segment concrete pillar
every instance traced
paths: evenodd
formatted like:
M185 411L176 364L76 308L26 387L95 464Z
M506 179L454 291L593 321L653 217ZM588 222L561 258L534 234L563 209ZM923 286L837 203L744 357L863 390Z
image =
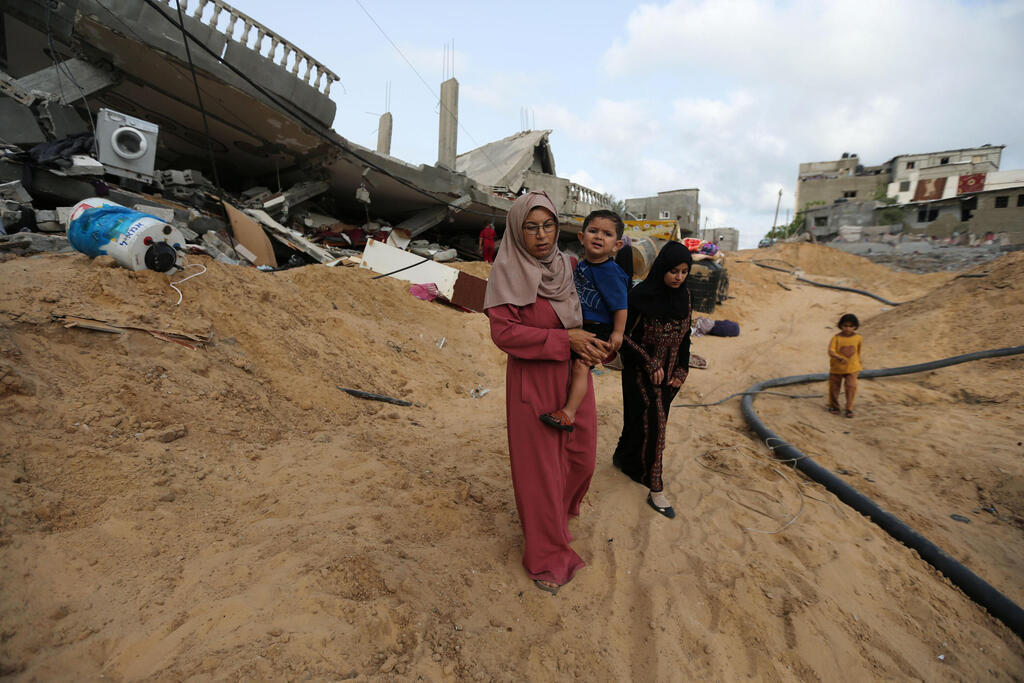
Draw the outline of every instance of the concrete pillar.
M437 165L454 170L457 146L458 110L458 82L454 77L441 84L441 101L439 135L439 149Z
M392 137L393 119L391 112L387 112L381 115L379 122L377 147L376 150L379 154L390 155Z

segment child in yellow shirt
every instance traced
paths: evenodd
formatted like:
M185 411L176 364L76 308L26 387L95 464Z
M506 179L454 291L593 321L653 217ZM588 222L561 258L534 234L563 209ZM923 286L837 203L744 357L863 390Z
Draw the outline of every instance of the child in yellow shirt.
M845 382L845 396L846 400L845 417L854 418L853 405L857 387L858 372L862 370L861 358L862 338L856 331L859 327L859 321L855 315L847 313L841 316L838 322L840 332L832 337L828 347L828 354L830 358L829 383L829 413L840 414L838 399L840 387Z

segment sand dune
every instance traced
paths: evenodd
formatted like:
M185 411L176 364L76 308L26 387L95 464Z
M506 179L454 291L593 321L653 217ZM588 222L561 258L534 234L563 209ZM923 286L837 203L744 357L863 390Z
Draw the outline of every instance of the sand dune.
M571 530L588 566L555 598L534 588L520 568L520 534L510 487L504 431L504 357L490 342L485 317L414 299L403 284L356 269L313 266L270 274L204 261L209 272L184 284L182 305L162 274L131 272L77 255L8 259L0 268L0 672L16 679L607 680L824 680L913 679L1018 680L1024 672L1023 643L907 548L776 460L745 428L736 399L714 408L675 408L670 421L665 481L680 516L668 521L644 506L644 492L609 465L621 418L617 375L609 370L596 378L600 424L598 466L590 494ZM757 409L774 430L907 521L1019 603L1023 602L1024 479L1021 444L1023 359L1017 356L862 384L855 420L829 416L821 399L758 398ZM732 298L712 316L740 322L740 338L697 338L693 350L711 361L709 370L693 371L677 403L711 402L771 376L826 371L825 348L839 314L854 311L863 321L866 367L885 367L1022 342L1024 255L1017 252L979 269L987 278L903 274L819 245L783 245L732 255ZM134 329L117 334L61 326L53 315L78 316L134 327L214 335L211 344L193 350ZM896 308L850 293L813 287L750 262L777 258L814 279L870 290L906 304ZM412 407L369 402L339 392L338 385L404 398ZM823 385L803 385L791 393L822 393ZM473 273L486 276L485 264L464 264Z

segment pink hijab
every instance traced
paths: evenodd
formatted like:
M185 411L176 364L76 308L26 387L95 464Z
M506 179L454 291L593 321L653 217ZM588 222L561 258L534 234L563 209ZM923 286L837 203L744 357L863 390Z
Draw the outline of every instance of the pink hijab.
M538 297L547 299L565 328L569 329L582 327L582 312L573 279L573 269L569 255L560 251L556 245L543 259L534 258L526 249L522 228L528 213L538 207L548 210L557 220L558 212L551 200L545 192L530 192L516 199L507 216L504 237L491 271L485 296L484 309L506 304L524 306L534 303Z

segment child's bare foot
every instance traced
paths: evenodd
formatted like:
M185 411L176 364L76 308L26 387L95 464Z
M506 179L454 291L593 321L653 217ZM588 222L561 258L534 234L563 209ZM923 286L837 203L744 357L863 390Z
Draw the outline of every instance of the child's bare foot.
M570 432L574 430L574 421L573 417L568 415L564 410L557 410L553 412L540 415L539 419L546 424L556 429Z

